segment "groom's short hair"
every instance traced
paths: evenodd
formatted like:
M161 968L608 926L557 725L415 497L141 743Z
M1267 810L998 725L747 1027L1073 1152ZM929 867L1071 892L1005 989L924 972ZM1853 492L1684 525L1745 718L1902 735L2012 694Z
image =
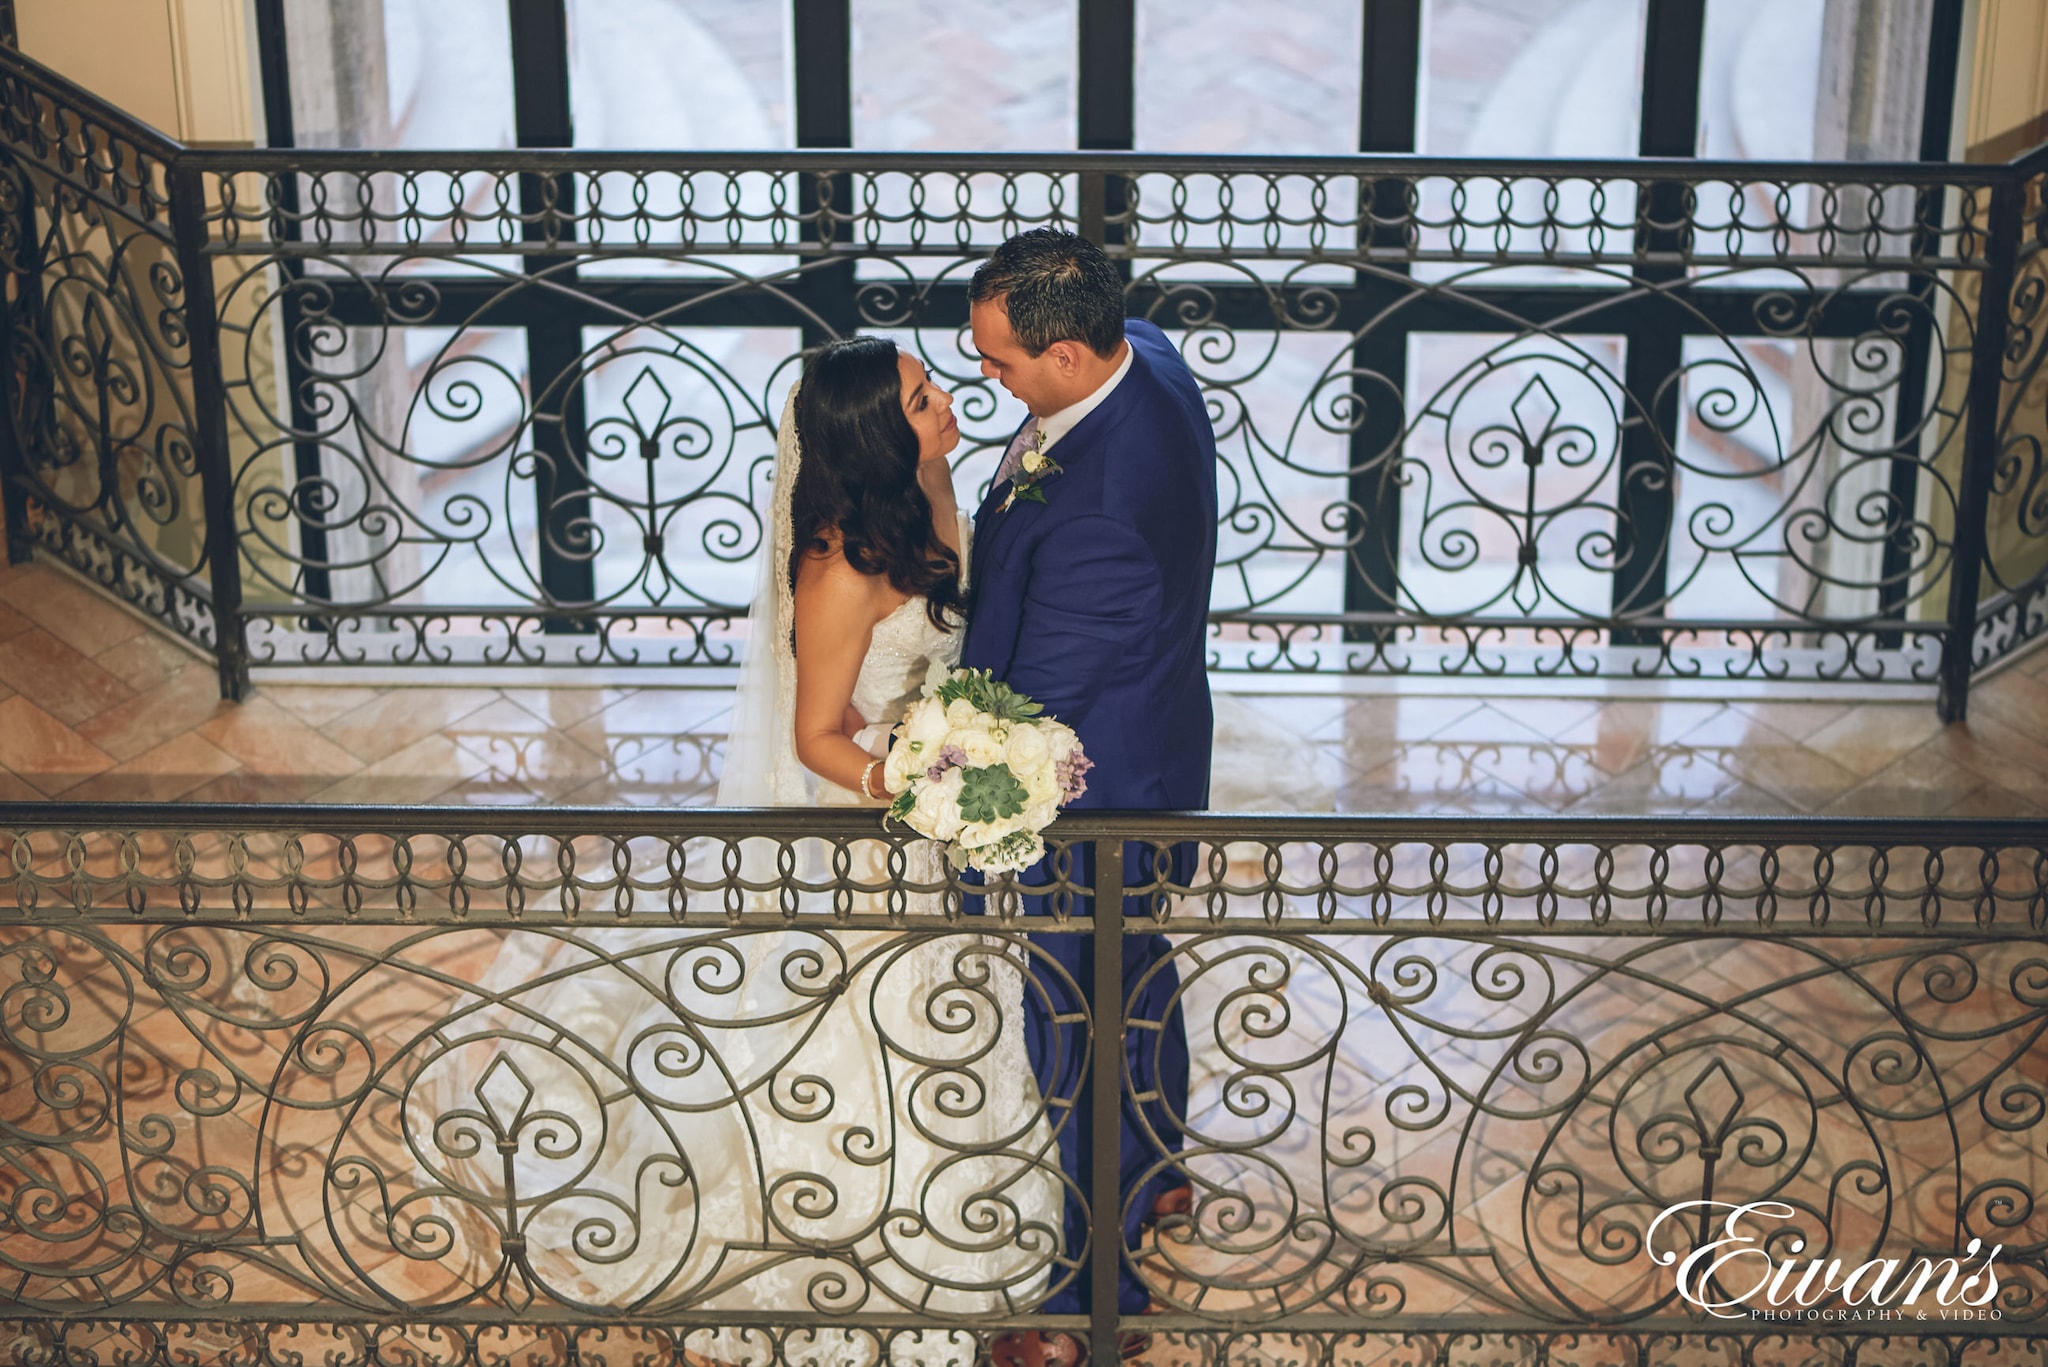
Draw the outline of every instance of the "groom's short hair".
M1043 226L1008 238L976 269L968 289L970 304L1002 299L1012 331L1026 351L1035 358L1057 341L1074 340L1087 344L1099 357L1113 354L1124 338L1124 286L1119 272L1099 247L1081 235Z

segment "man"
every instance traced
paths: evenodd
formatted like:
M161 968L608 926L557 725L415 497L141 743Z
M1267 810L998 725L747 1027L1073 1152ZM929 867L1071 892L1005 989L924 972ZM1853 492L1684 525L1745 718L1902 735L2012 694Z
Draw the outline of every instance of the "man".
M1198 384L1176 349L1149 321L1125 319L1121 275L1097 247L1078 235L1043 227L1011 238L977 269L969 289L972 335L985 373L1026 405L1032 415L1013 439L976 518L964 666L988 670L1076 730L1094 767L1074 808L1183 810L1207 804L1212 732L1205 645L1217 519L1214 434ZM1157 1021L1160 1028L1129 1031L1124 1045L1134 1088L1159 1098L1139 1108L1126 1097L1120 1160L1123 1190L1093 1198L1124 1201L1126 1247L1146 1218L1187 1208L1187 1180L1162 1160L1178 1145L1188 1086L1186 1035L1173 995L1178 979L1162 936L1126 938L1123 982L1132 1020ZM1093 1107L1075 1082L1088 1048L1074 1026L1054 1023L1070 991L1041 973L1039 992L1026 993L1026 1029L1034 1068L1047 1097L1072 1096L1076 1104L1060 1131L1061 1166L1086 1189ZM1084 992L1091 981L1091 946L1071 934L1035 937ZM1119 1312L1142 1314L1150 1298L1115 1248L1097 1248L1093 1256L1119 1258ZM1089 1308L1085 1277L1076 1277L1043 1306L1048 1313L1079 1313ZM1065 1354L1015 1335L999 1358L1057 1361ZM1078 1252L1088 1236L1082 1213L1069 1204L1065 1247ZM1149 849L1126 847L1126 869L1149 867ZM1177 877L1191 873L1192 849L1176 850ZM1080 865L1073 876L1085 885L1094 870ZM1125 914L1149 914L1138 897Z

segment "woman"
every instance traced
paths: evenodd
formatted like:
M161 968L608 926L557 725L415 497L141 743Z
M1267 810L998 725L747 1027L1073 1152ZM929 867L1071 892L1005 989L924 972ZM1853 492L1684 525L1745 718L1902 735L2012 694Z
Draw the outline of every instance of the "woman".
M425 1221L418 1228L485 1264L517 1233L521 1274L566 1302L634 1311L1009 1313L1042 1298L1059 1254L1063 1185L1022 1037L1023 937L841 930L801 914L793 924L721 931L569 928L511 935L483 986L488 1003L449 1028L447 1049L422 1065L407 1096L406 1128L427 1176L414 1219L464 1207L459 1239ZM881 338L854 337L818 351L785 408L778 436L777 490L720 805L879 804L888 732L930 678L958 660L968 548L946 458L960 440L951 401L915 359ZM691 1334L693 1355L731 1363L763 1355L759 1330ZM851 845L852 879L874 886L888 879L879 842ZM911 882L941 881L938 852L925 841L907 850ZM499 1056L518 1065L520 1083L492 1110ZM749 882L773 882L773 857L743 861ZM799 852L798 879L827 882L828 869ZM507 1114L538 1116L532 1137L507 1133ZM762 887L751 910L774 912L781 890ZM885 910L881 894L856 894L855 913ZM939 911L935 895L910 895L912 914Z

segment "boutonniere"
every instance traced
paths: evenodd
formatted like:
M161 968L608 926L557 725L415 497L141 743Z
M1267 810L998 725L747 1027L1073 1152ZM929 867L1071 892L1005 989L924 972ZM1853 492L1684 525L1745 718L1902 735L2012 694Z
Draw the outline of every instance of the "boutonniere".
M1043 452L1044 434L1042 430L1036 436L1033 447L1022 455L1018 471L1013 475L1010 490L998 512L1007 511L1013 503L1022 500L1045 504L1046 498L1042 484L1061 473L1062 467Z

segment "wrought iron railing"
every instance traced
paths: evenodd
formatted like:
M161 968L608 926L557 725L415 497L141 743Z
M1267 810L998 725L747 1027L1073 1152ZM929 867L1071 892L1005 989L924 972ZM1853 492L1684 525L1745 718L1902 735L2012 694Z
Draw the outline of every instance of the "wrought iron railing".
M1058 222L1095 236L1128 271L1130 308L1172 331L1209 392L1224 468L1212 663L1216 669L1939 682L1948 715L1960 715L1971 675L2044 631L2043 353L2042 156L2003 165L1755 163L936 154L238 151L179 147L10 51L0 55L0 257L8 272L8 423L0 425L11 547L58 555L215 653L231 695L259 665L729 664L741 648L781 394L804 347L862 328L897 336L961 393L963 491L982 485L1019 412L963 350L965 276L977 254L1015 229Z
M1055 887L1039 916L935 873L869 812L34 806L0 807L0 1247L14 1360L31 1363L647 1361L975 1363L1002 1334L1039 1329L1132 1348L1148 1363L1735 1360L1959 1363L2001 1340L2038 1354L2048 1273L2043 1144L2048 1135L2048 823L1098 814L1053 828ZM1652 1228L1659 1210L1697 1200L1780 1202L1771 1249L1795 1274L1724 1319L1691 1310L1654 1254L1683 1255L1707 1237L1694 1217ZM1146 1162L1193 1187L1188 1212L1133 1228L1113 1163L1062 1174L1054 1143L1086 1099L1094 1154L1135 1135ZM1949 1256L1998 1283L1930 1289L1895 1318L1905 1278L1873 1306L1841 1274L1870 1260ZM1186 1109L1165 1111L1139 1075L1177 1013L1189 1039ZM1140 959L1179 979L1168 1009L1127 974ZM1155 1313L1117 1313L1118 1268L1136 1276ZM1061 1049L1024 1049L1031 995ZM1068 1284L1090 1288L1083 1312L1043 1309ZM1729 1267L1717 1283L1732 1298L1762 1279ZM1842 1266L1799 1282L1804 1257ZM1172 849L1199 848L1175 883ZM1071 881L1092 846L1093 883Z

